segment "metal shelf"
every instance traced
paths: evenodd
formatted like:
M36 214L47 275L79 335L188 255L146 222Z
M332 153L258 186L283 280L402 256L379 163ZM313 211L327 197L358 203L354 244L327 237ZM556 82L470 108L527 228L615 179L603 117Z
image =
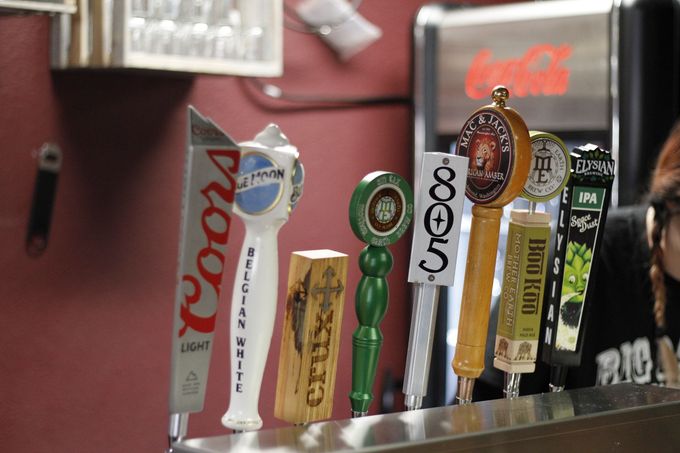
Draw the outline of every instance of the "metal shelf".
M201 453L265 451L287 452L382 451L442 452L471 451L497 452L572 451L596 452L603 451L630 452L650 451L659 452L680 452L680 390L647 385L619 384L614 386L597 387L476 403L464 406L451 406L345 420L315 423L302 427L294 427L186 440L174 446L174 453Z
M55 1L25 0L0 0L0 13L25 13L29 12L34 13L67 13L72 14L76 12L76 6L74 1L70 0Z
M188 17L184 14L164 14L160 16L148 11L141 13L134 10L132 0L99 0L95 2L78 0L78 14L55 16L52 21L51 65L54 70L90 69L101 70L143 70L195 74L207 74L276 77L283 73L283 0L251 0L226 9L215 8L201 18Z

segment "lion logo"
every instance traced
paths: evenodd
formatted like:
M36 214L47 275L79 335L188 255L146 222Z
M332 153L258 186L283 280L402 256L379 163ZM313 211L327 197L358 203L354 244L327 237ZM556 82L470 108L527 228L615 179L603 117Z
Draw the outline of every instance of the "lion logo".
M490 172L494 170L495 164L495 157L496 143L490 140L477 139L475 142L475 147L474 164L478 170Z

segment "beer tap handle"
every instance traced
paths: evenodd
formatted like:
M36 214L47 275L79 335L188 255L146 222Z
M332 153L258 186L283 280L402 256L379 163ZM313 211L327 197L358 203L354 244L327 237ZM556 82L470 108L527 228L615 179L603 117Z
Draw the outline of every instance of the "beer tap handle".
M397 174L385 172L373 172L365 177L359 184L353 193L350 203L350 222L353 231L358 238L368 244L362 251L359 258L359 264L362 275L355 294L355 307L359 325L353 335L352 382L352 390L349 395L353 418L366 415L373 398L372 390L376 373L379 354L383 339L379 326L386 312L389 298L389 290L386 278L392 268L393 260L392 255L386 246L395 242L404 234L409 225L413 215L413 197L412 192L406 181Z
M277 234L283 223L275 222L263 225L257 222L247 222L245 237L239 258L231 309L230 332L230 346L232 353L232 389L229 410L222 419L223 425L238 431L248 431L261 428L262 422L258 412L259 394L275 320L278 284L278 247Z
M187 152L182 202L179 267L175 303L172 343L171 376L169 401L170 417L168 436L170 451L173 444L181 440L187 435L189 414L203 409L212 349L216 315L221 288L220 284L225 268L224 258L228 244L229 228L236 189L236 181L241 152L239 146L209 119L203 117L193 108L189 106L187 126Z
M243 154L239 173L235 212L244 221L246 232L237 268L232 297L230 329L231 375L231 386L229 408L222 418L223 425L236 431L247 431L259 429L263 424L258 412L259 395L273 330L278 288L278 231L288 219L291 212L301 193L304 173L298 158L297 149L291 145L276 125L270 125L257 135L254 141L240 144Z
M465 278L463 290L456 348L452 365L459 378L458 401L462 404L471 402L474 380L480 376L484 368L484 356L492 290L502 208L488 208L475 204L472 208L472 219Z
M508 230L495 347L494 367L505 372L505 398L519 397L519 387L522 374L534 372L537 354L550 239L550 214L546 212L536 212L536 203L546 202L559 195L570 177L570 157L565 145L558 137L544 132L530 131L532 158L529 174L521 196L529 201L529 210L512 210Z
M348 255L330 250L297 251L291 255L288 280L288 288L280 351L274 416L293 424L302 424L330 418L332 414L336 374L343 316L348 259Z
M615 170L615 163L610 152L591 144L574 148L571 154L571 178L560 199L560 212L557 221L557 239L555 243L554 261L550 269L549 276L544 339L542 354L543 361L552 366L550 385L551 392L564 389L568 367L579 366L584 345L585 328L589 314L593 286L587 283L597 279L598 257L610 201Z
M353 334L352 387L350 398L352 405L352 417L359 417L367 414L369 406L373 398L372 390L375 378L380 350L383 342L383 336L379 328L380 323L384 317L388 305L389 291L386 278L392 268L393 260L391 252L385 247L376 247L369 245L362 250L359 259L359 265L363 275L356 290L355 309L359 325Z
M442 153L424 153L417 202L408 279L413 285L413 305L403 389L407 409L413 410L422 408L422 400L426 395L440 286L453 286L462 215L468 158Z
M477 109L464 125L457 141L456 154L470 158L465 196L473 202L471 227L458 331L458 339L452 364L459 379L457 398L463 404L471 402L474 383L484 370L484 357L493 278L496 258L502 208L513 200L523 188L528 174L531 157L529 134L526 125L517 112L505 105L510 93L505 87L499 86L492 91L493 104Z

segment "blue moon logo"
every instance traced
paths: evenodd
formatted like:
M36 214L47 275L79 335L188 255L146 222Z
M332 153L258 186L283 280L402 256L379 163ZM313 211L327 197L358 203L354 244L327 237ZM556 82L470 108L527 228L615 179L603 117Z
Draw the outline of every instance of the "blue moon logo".
M285 170L279 167L264 154L256 153L246 153L241 159L235 200L239 208L245 213L255 215L270 211L279 201L282 196Z

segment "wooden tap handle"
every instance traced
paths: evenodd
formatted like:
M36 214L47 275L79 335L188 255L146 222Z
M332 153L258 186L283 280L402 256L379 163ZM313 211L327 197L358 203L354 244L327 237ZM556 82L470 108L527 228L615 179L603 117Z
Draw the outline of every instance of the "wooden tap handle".
M457 343L454 358L452 363L455 373L459 376L471 378L476 378L480 376L484 368L484 359L491 295L499 234L502 208L490 208L475 204L472 208L472 221L469 241L460 317L459 322Z
M296 425L331 418L344 307L348 255L330 250L297 251L291 255L288 280L288 289L280 351L275 408L275 417Z

